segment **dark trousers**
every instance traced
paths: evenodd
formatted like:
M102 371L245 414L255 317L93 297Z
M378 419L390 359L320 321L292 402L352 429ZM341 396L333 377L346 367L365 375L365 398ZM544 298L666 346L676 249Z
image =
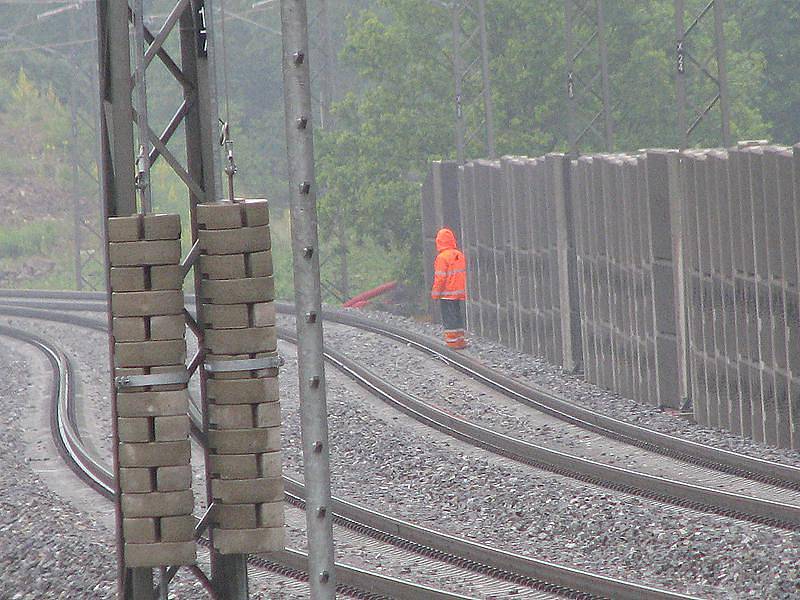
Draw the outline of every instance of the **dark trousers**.
M452 330L465 329L465 320L463 310L463 301L459 300L441 300L439 301L443 325L445 330Z

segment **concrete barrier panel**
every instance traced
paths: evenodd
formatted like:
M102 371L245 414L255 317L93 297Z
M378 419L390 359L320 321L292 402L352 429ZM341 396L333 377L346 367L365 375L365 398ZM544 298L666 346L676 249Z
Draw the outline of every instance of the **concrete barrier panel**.
M662 316L656 323L656 375L659 406L676 408L680 408L679 378L674 307L674 276L668 279L660 275L656 280L655 275L672 269L672 233L670 204L671 199L670 181L675 181L674 174L678 168L678 153L666 151L649 151L646 158L648 195L647 200L650 220L651 252L654 262L654 271L653 282L661 286L653 289L654 314ZM673 307L672 322L668 320L669 307Z
M798 241L797 219L800 215L796 215L796 201L800 200L800 196L795 196L792 150L784 150L778 153L777 160L778 193L779 199L781 242L780 246L783 269L783 279L790 288L796 288L798 284L798 270L800 266L798 262Z
M507 201L502 168L498 162L493 161L489 163L490 176L492 247L492 252L494 260L495 288L495 293L497 308L497 338L501 343L508 345L512 342L509 330L508 313L509 284L507 268L507 228L506 205Z
M758 442L765 442L765 426L763 400L762 399L763 395L760 364L749 362L746 364L750 386L751 431L751 435L754 440Z
M729 412L729 428L732 433L739 435L743 434L741 418L741 393L739 387L739 377L737 364L730 360L726 362L726 377L728 389L727 394L729 402L728 410Z
M790 432L792 444L792 448L800 448L800 419L797 418L800 413L800 378L792 376L789 383L789 392L790 428Z
M500 162L476 161L459 170L458 206L470 273L468 318L485 335L570 368L582 364L586 379L642 401L678 408L690 388L698 421L780 445L800 443L793 438L798 416L794 380L800 378L800 280L796 166L800 150L744 147L730 150L648 151L644 156L594 155L570 161L560 154L534 159L504 157ZM434 194L433 211L444 213L444 165L440 165L423 187L426 195ZM432 210L423 208L424 220Z
M462 217L462 233L464 249L467 261L467 299L466 306L467 326L470 331L480 333L480 315L479 304L480 300L479 271L476 240L476 226L474 208L474 165L469 163L459 168L459 204Z
M761 377L760 382L762 398L762 411L764 423L764 441L768 444L777 446L778 401L776 392L775 373L772 369L761 368L760 373Z

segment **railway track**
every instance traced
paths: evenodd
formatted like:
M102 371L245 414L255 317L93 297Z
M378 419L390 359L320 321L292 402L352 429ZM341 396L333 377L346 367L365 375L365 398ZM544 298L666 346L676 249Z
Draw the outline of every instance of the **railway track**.
M46 340L14 328L0 326L0 335L18 340L34 346L44 354L52 367L54 384L51 399L51 427L55 444L61 457L80 479L108 500L112 500L115 494L113 475L110 469L89 452L85 447L77 426L72 364L64 353ZM301 580L308 575L302 569L306 556L299 551L287 550L274 561L252 556L251 564L265 570ZM340 585L338 591L350 597L375 599L390 597L375 593L367 593L346 583L355 579L363 583L371 578L372 574L358 570L348 573L341 573L337 569L337 576L342 575L345 582ZM456 595L446 595L441 598L463 598ZM376 585L376 589L387 586L383 581L383 585ZM343 569L350 571L348 566Z
M670 460L687 462L695 467L694 477L710 483L700 485L607 464L523 441L475 424L401 391L339 352L326 348L326 358L377 396L422 422L469 443L533 466L618 491L637 495L665 503L795 531L800 530L800 495L795 493L800 487L800 468L753 458L675 437L591 412L537 387L525 385L502 375L461 354L448 350L424 336L354 315L326 312L324 316L327 320L382 335L439 359L449 366L514 400L575 427L591 431L611 440L669 457ZM44 308L63 307L65 299L73 309L98 310L105 305L96 295L52 292L45 295L56 304L44 303ZM21 292L18 298L29 298L17 304L28 305L34 293ZM291 312L291 305L278 304L279 312ZM286 339L293 339L293 333L283 330L280 334Z
M800 468L752 457L684 439L597 413L564 399L541 387L522 383L504 375L460 353L435 343L428 337L364 317L324 310L323 317L332 322L355 327L389 338L436 358L454 369L518 402L580 428L666 456L707 468L787 489L800 490ZM278 303L278 311L284 314L292 314L292 305Z
M687 598L681 595L633 584L515 555L418 527L340 500L334 499L335 524L361 535L466 571L468 576L491 578L487 593L501 594L509 583L516 588L515 597L536 598L570 597L579 598L603 597L616 598ZM66 454L88 482L107 496L113 485L109 471L85 452L74 419L74 404L65 390L69 389L70 369L66 366L58 369L61 393L54 412L54 429L65 442ZM337 577L345 592L361 597L434 598L458 598L462 596L387 578L349 567L337 566ZM21 316L57 320L104 331L104 324L73 315L48 313L41 310L19 307L4 307L5 311ZM254 558L256 566L302 578L303 554L294 552L282 553L280 563ZM303 507L303 484L286 478L287 502ZM57 360L58 352L42 340L32 340L29 335L27 339L47 354L55 368L64 363ZM21 337L18 333L3 328L0 333ZM200 415L194 413L195 424ZM366 594L358 588L371 590Z
M502 374L461 353L450 350L426 336L384 323L378 323L367 317L325 310L323 316L325 320L362 329L403 343L437 359L477 381L525 405L584 429L667 456L708 468L788 489L800 490L800 468L729 451L667 434L595 412L566 400L539 386L523 383ZM53 300L60 304L42 306L66 310L103 311L105 303L105 295L101 293L24 290L0 290L0 303L11 305L21 299L23 306L30 305L30 301ZM277 312L293 316L293 305L276 301Z

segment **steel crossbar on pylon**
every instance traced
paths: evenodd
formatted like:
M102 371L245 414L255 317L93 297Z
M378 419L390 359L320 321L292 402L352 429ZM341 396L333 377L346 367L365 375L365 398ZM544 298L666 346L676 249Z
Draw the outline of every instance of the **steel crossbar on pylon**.
M606 40L604 7L603 0L564 0L565 14L566 78L566 89L569 147L571 152L577 155L583 146L608 151L613 150L614 140L613 111Z
M97 6L100 104L101 175L104 217L123 216L152 212L150 170L161 159L186 186L191 218L192 242L196 242L198 234L196 206L219 198L219 182L216 177L218 122L213 62L212 0L176 0L164 18L160 30L152 31L148 27L158 19L146 14L144 0L127 1L99 0ZM123 561L123 538L119 483L117 477L116 503L118 579L119 598L126 600L148 600L168 594L168 584L176 569L162 569L158 589L154 589L152 569L146 568L126 568ZM148 111L147 71L157 59L178 84L173 115L160 134L153 130ZM211 548L211 583L218 597L234 600L245 600L248 594L246 557L242 555L221 555ZM169 146L179 128L184 129L186 158L183 162ZM201 330L203 315L202 304L197 301L197 323L189 323L191 332ZM201 402L205 406L205 377L200 366ZM114 466L118 473L118 449L114 443ZM112 415L113 436L117 441L116 415ZM195 290L200 285L200 274L195 270ZM113 341L109 360L114 371ZM204 352L202 339L198 339L199 353ZM117 391L112 384L112 408Z
M486 12L486 0L455 0L449 3L439 3L450 9L452 24L453 68L455 112L455 129L456 157L459 165L465 162L468 149L473 142L481 149L479 156L496 157L494 120L489 63L489 55Z
M725 9L724 0L704 0L687 27L686 22L686 0L675 0L675 28L677 41L675 51L677 118L680 148L684 149L689 147L699 126L710 118L714 110L718 108L720 120L719 141L726 148L731 144L729 99L724 28ZM700 39L702 28L709 20L714 20L711 49L703 48ZM696 93L690 94L689 87L692 83L697 89ZM704 84L711 87L710 92L704 89ZM705 51L707 56L700 56Z

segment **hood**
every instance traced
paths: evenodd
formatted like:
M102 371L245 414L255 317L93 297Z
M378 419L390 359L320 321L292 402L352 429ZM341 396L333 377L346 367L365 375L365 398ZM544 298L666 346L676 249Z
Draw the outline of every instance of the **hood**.
M436 245L437 253L447 249L454 249L458 247L454 233L448 228L443 228L438 231L436 238Z

